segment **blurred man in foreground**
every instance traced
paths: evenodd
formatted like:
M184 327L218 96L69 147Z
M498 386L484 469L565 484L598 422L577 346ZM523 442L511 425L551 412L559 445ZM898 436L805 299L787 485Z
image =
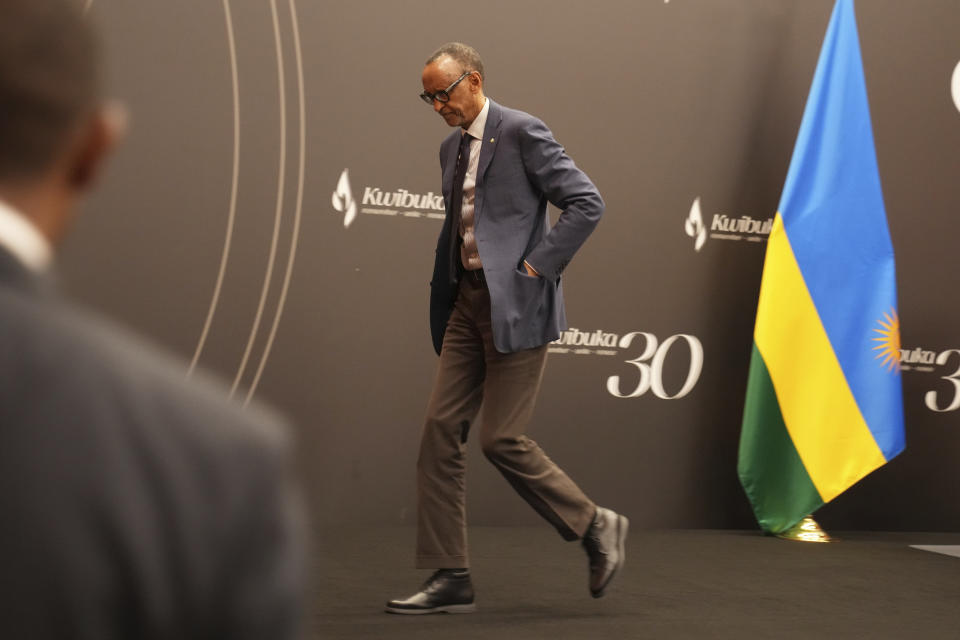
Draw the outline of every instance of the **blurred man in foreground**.
M0 4L0 637L39 640L47 638L260 638L274 640L299 637L304 562L297 506L287 464L288 449L282 425L261 410L243 411L224 400L225 392L211 380L184 380L185 367L102 320L79 311L57 297L50 283L52 251L62 236L80 196L88 190L123 127L123 118L101 103L94 38L77 5L69 0L3 0Z

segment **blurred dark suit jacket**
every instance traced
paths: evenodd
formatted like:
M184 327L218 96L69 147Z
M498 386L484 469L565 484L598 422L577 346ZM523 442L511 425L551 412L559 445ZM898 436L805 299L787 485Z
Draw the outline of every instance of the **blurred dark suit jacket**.
M186 368L109 323L71 307L4 250L0 248L0 637L15 639L209 638L278 640L298 637L305 571L299 507L288 476L288 448L282 424L259 409L242 411L225 400L226 391L200 375L185 381Z

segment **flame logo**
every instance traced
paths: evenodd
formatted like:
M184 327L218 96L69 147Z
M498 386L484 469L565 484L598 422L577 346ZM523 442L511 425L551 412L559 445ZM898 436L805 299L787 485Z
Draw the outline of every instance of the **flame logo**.
M960 61L955 68L952 76L951 89L953 100L958 111L960 111Z
M872 330L881 335L872 340L878 344L872 349L879 352L874 359L883 359L881 366L887 367L889 371L900 370L900 324L896 310L891 308L890 312L884 314L885 318L877 321L880 327Z
M355 219L357 212L357 206L351 190L349 179L348 169L345 168L341 174L337 184L336 190L332 193L332 204L336 211L344 213L344 227L348 228Z
M695 250L699 253L706 240L706 229L703 223L699 197L697 197L693 203L688 217L685 222L685 231L688 236L695 238Z

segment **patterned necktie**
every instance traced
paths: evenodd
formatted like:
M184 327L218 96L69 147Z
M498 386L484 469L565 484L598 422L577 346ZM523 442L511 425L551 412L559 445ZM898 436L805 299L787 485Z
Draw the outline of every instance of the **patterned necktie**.
M460 261L459 244L459 232L463 199L463 187L470 156L470 142L474 139L469 133L463 132L459 148L457 164L453 180L451 195L452 204L451 211L451 223L450 232L451 236L450 251L451 279L456 281L459 270Z

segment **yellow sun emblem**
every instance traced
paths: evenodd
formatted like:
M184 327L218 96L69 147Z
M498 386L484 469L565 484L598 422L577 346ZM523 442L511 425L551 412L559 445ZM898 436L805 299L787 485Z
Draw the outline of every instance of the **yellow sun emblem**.
M881 335L872 339L879 344L872 349L880 352L876 355L876 359L883 359L882 366L886 366L891 371L900 369L900 326L896 310L891 308L890 313L884 313L885 320L877 320L880 327L872 330Z

